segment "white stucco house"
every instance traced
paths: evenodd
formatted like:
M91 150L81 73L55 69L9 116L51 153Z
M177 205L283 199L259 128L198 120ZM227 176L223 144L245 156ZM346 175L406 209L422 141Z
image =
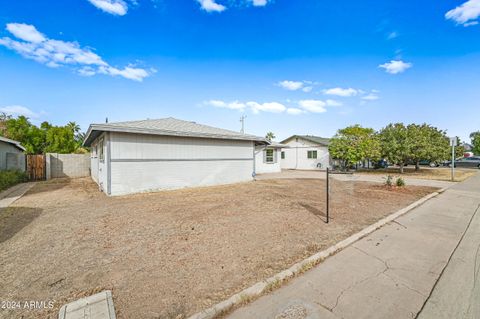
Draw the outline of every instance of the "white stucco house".
M311 170L324 169L330 165L330 156L328 151L329 139L316 136L304 135L294 135L280 142L284 145L281 152L281 169L290 169Z
M281 172L281 151L284 145L282 144L271 142L270 145L257 145L255 148L255 174L274 173Z
M87 132L84 145L91 148L91 177L107 195L120 195L166 189L227 184L252 180L255 173L255 150L258 146L270 144L265 138L259 137L172 118L99 124L91 124Z

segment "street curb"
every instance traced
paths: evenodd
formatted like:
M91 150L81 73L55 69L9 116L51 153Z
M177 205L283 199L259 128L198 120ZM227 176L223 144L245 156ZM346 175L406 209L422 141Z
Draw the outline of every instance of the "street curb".
M312 268L324 260L328 257L333 255L349 246L355 242L368 235L390 222L419 206L442 193L450 187L446 187L430 194L369 226L357 233L324 250L313 255L303 260L267 279L257 283L247 288L225 300L209 308L188 317L188 319L213 319L218 317L227 313L236 307L247 303L259 297L264 294L272 291L280 287L283 283Z

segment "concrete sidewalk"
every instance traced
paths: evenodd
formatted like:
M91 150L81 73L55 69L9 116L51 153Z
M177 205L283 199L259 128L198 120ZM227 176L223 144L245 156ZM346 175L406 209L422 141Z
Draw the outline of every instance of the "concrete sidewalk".
M9 206L14 202L21 197L32 188L35 184L36 183L31 182L29 183L21 183L11 187L8 189L2 192L0 192L0 210Z
M328 259L307 273L293 280L283 287L232 313L228 318L408 318L414 318L420 313L420 318L478 318L478 291L480 281L475 257L478 253L478 232L480 197L480 173L464 182L453 186L441 194ZM449 300L454 293L457 300ZM465 263L461 265L461 259L465 259ZM462 316L470 312L470 317ZM460 306L459 299L464 300Z

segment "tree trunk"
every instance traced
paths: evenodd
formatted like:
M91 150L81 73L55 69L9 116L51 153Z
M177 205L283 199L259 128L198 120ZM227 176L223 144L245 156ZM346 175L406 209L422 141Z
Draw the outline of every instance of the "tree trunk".
M415 171L419 171L420 167L419 164L420 166L419 161L418 159L415 164Z
M400 173L403 174L404 172L404 165L402 162L400 165Z

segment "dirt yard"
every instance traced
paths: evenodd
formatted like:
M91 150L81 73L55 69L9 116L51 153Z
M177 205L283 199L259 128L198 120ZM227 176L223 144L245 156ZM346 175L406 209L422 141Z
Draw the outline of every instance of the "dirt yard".
M451 172L450 168L444 167L435 168L421 167L419 171L415 171L415 167L404 167L404 174L399 174L399 167L391 167L386 169L364 170L359 170L357 174L378 174L385 175L389 174L404 177L409 177L413 178L434 180L447 181L451 181ZM459 182L463 181L472 176L476 174L480 170L476 169L460 168L455 168L455 181Z
M112 289L118 319L183 318L212 305L247 287L288 267L304 258L345 238L368 225L435 190L428 187L409 187L397 190L386 190L383 185L360 182L352 183L333 181L332 189L331 224L324 224L325 181L317 179L289 179L260 181L226 186L173 191L109 198L98 192L96 185L88 179L50 181L38 184L25 196L0 213L0 301L54 301L54 308L45 310L0 310L0 318L56 318L59 307L63 304L104 289Z

